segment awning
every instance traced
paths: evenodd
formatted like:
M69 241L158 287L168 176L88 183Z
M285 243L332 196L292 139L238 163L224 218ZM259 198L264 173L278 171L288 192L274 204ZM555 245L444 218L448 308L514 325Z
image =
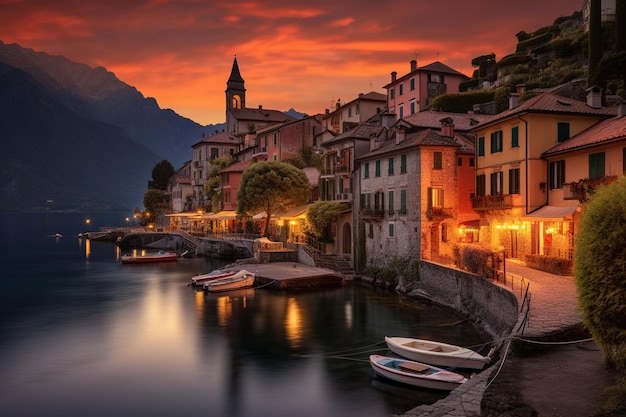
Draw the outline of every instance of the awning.
M261 220L266 218L267 217L267 213L265 211L261 211L263 212L258 213L253 216L253 220Z
M309 205L303 205L292 208L291 210L290 210L277 216L279 219L288 218L304 218L308 209Z
M466 221L458 223L458 227L459 229L470 230L479 230L480 228L480 221L481 220L478 219L474 220Z
M236 219L237 217L236 211L220 211L220 212L212 214L211 215L206 217L210 220L225 220Z
M561 220L567 216L571 215L575 211L578 206L549 206L549 205L540 208L526 215L521 218L522 220L533 221L550 221Z
M164 216L169 217L187 217L192 218L190 217L201 218L202 216L202 214L197 212L180 212L178 213L167 214Z

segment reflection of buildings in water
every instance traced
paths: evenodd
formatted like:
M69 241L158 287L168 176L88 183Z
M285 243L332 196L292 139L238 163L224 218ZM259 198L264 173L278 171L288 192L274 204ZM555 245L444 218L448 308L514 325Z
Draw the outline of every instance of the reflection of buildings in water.
M353 309L352 302L347 300L344 306L344 310L345 318L346 328L350 329L352 328L353 320Z
M303 332L303 321L300 307L294 298L290 297L287 302L287 308L284 322L287 340L292 348L296 348L302 346Z
M205 310L205 299L203 291L195 291L195 306L197 314L198 320L202 321Z
M85 255L86 259L89 259L91 252L91 242L88 238L85 242ZM81 239L80 239L81 241L83 240Z
M233 312L233 306L238 305L241 309L246 309L248 305L248 298L254 297L254 289L244 289L231 291L226 294L217 297L216 304L216 308L218 321L218 325L222 327L226 326L230 323Z

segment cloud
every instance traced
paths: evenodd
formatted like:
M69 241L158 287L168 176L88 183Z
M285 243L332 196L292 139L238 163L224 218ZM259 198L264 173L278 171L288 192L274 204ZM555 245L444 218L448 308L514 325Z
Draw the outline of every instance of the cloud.
M236 54L248 92L247 105L286 110L291 107L310 114L322 112L336 96L346 99L371 90L382 92L392 70L402 74L409 71L409 61L416 58L420 66L438 60L468 75L472 73L471 58L493 51L499 58L513 52L517 41L514 34L522 30L531 32L579 9L581 0L526 1L523 6L513 1L477 0L472 2L448 0L434 2L353 0L341 1L320 0L314 3L289 0L254 0L242 2L208 0L147 0L132 2L121 0L78 2L71 0L45 0L11 1L3 0L0 16L0 39L44 52L63 55L72 60L94 66L103 66L147 96L156 98L161 106L204 124L224 122L224 92L233 58Z

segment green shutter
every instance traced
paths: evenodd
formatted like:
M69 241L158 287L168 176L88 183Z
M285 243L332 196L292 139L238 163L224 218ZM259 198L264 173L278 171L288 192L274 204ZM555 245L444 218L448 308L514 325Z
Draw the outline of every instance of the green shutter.
M484 137L479 137L478 140L478 156L484 156L485 154L485 150Z
M512 148L516 148L519 147L519 128L520 127L516 126L512 128L511 135L511 146Z

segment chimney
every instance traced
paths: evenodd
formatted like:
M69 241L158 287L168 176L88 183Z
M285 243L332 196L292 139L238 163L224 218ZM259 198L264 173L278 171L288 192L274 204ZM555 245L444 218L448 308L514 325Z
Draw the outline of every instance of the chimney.
M405 140L405 128L402 126L401 126L396 129L396 137L395 144L397 145Z
M417 61L415 60L411 60L410 63L410 72L412 72L416 70L417 68Z
M594 108L602 108L602 89L597 86L594 86L586 90L587 94L587 106Z
M449 118L444 118L440 120L441 126L441 135L444 137L450 137L450 138L454 137L454 126L453 119L448 117Z
M626 116L626 102L621 102L617 107L617 117L620 118Z
M524 84L520 84L516 85L516 93L520 96L522 96L526 91L526 85Z
M509 109L512 109L518 106L519 104L519 94L515 93L511 93L509 96Z
M392 72L391 73L391 81L392 83L396 81L397 73L398 72L394 71Z
M260 110L262 110L262 105L259 105L258 108Z

